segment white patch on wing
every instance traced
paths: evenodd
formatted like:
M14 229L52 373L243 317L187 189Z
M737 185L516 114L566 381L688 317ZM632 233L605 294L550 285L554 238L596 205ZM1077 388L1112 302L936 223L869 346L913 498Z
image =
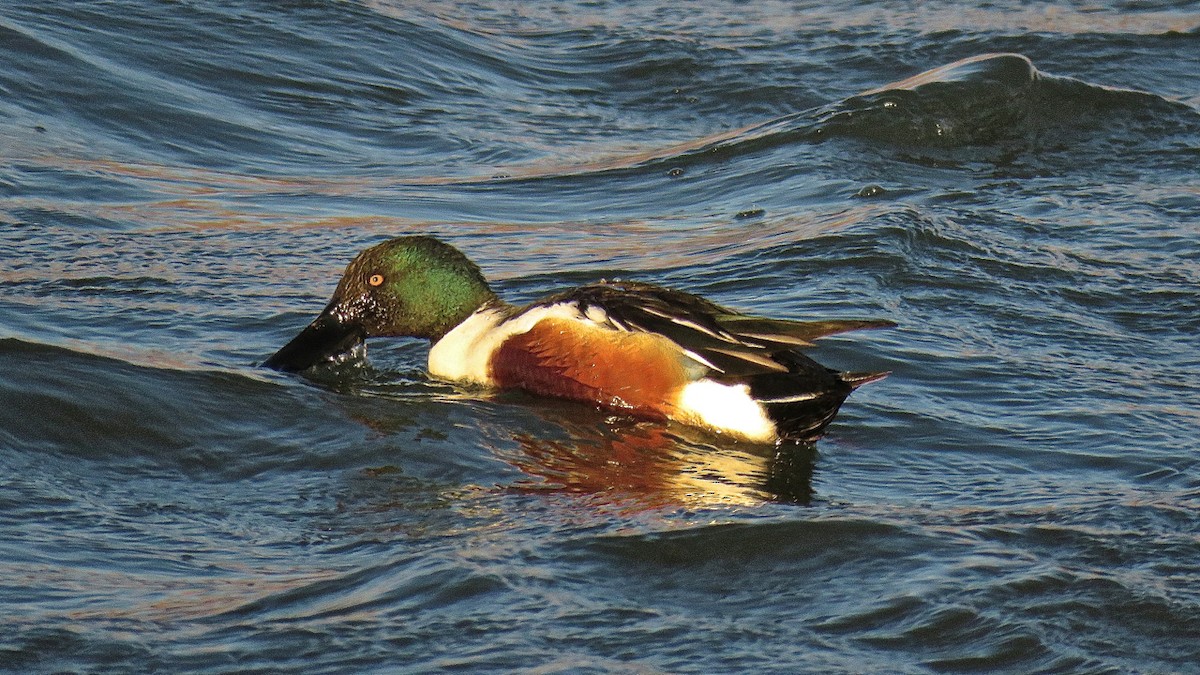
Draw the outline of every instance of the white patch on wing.
M724 369L719 368L697 353L691 350L683 349L683 353L690 359L712 370L720 372L724 372Z
M780 404L801 402L804 401L813 400L821 396L822 394L818 392L811 392L796 395L769 399L761 399L762 403Z
M598 324L604 324L608 323L608 316L606 311L602 307L595 305L589 305L586 310L585 315L591 321Z
M541 320L549 318L572 320L585 320L580 314L578 306L572 303L561 303L553 305L533 308L506 321L504 311L494 308L478 310L430 347L428 366L431 375L444 380L473 383L488 386L494 385L490 370L491 357L503 342L512 336L527 332Z
M774 441L778 433L775 425L766 414L761 405L750 396L748 384L727 385L708 379L702 379L684 386L679 398L680 420L735 434L751 440L765 442Z

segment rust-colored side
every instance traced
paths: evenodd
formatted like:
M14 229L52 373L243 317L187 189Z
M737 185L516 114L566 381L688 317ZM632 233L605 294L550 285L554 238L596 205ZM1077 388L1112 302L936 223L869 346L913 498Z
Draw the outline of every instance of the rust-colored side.
M590 326L583 322L553 319L538 322L530 331L507 339L491 358L491 374L499 386L523 389L535 394L590 402L609 408L625 410L653 418L668 418L674 410L679 389L689 381L683 357L677 346L665 338L654 334L621 332Z

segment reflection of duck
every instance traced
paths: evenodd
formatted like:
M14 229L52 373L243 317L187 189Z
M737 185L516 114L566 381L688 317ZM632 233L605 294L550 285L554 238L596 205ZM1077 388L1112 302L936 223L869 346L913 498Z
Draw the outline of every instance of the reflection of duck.
M502 301L491 291L479 268L456 249L430 237L410 236L391 239L360 253L348 266L327 308L305 329L264 364L285 371L299 371L349 351L371 336L414 336L433 340L428 369L437 378L492 387L522 389L531 393L582 401L644 418L678 420L754 441L808 440L821 434L850 392L861 384L883 377L883 373L847 374L828 369L795 351L816 338L853 329L888 326L891 322L842 320L799 322L749 316L717 305L697 296L644 283L601 282L566 291L519 309Z
M650 509L758 504L770 499L807 505L812 499L811 479L817 452L813 444L793 443L772 447L753 444L712 446L697 431L690 435L687 427L657 425L617 419L581 419L564 411L541 408L542 414L568 432L569 438L555 441L536 434L514 434L522 452L505 458L538 481L516 485L511 489L534 492L564 492L589 496L597 504L615 505L625 509Z

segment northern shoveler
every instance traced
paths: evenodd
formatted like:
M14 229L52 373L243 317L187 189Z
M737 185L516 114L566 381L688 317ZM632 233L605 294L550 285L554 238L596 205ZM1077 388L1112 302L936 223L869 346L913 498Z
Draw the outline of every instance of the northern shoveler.
M873 320L790 321L746 315L688 293L639 282L598 282L556 294L520 308L506 303L491 290L480 268L454 247L428 236L401 236L364 250L349 264L328 306L310 325L265 362L264 366L285 371L300 371L343 354L375 336L413 336L431 340L427 369L435 378L496 388L518 388L533 394L571 399L645 418L674 420L757 442L812 440L821 434L852 390L887 373L842 373L825 367L796 351L817 338L854 329L894 326L893 322Z

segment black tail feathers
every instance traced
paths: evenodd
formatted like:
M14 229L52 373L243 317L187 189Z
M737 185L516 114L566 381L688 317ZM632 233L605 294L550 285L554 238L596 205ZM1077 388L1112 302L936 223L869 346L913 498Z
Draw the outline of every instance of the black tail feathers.
M852 391L863 385L886 377L888 372L845 373L826 368L802 355L793 353L794 361L789 364L791 372L762 374L750 379L751 396L761 404L776 426L781 440L796 442L810 442L819 438L836 416L842 404Z
M837 377L850 386L852 390L857 388L863 385L883 379L890 375L890 371L884 371L880 372L839 372Z

